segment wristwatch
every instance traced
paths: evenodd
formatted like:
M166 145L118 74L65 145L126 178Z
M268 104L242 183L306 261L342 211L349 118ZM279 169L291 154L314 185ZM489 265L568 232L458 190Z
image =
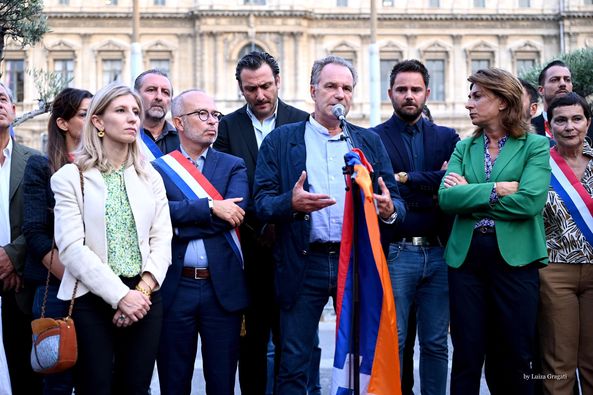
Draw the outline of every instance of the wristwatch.
M213 199L209 197L208 198L208 206L211 214L213 214Z
M394 208L394 212L386 219L381 218L381 221L385 223L390 225L394 223L396 221L397 217L397 212Z

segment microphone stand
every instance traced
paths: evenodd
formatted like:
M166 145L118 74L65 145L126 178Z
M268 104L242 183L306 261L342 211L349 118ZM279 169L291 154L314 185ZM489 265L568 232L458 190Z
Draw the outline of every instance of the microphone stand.
M352 261L352 273L353 287L351 333L350 356L349 383L355 395L360 395L360 304L358 248L358 240L359 214L361 202L360 189L355 180L356 175L353 166L349 166L345 157L346 164L343 168L343 174L350 177L351 183L351 189L346 185L346 192L352 194L353 202L353 228L352 249L351 253ZM342 129L348 145L353 146L351 136L347 129L347 125L344 119L341 119Z
M353 149L355 146L351 135L349 130L348 125L344 116L340 116L339 118L340 122L340 126L342 130L342 132L347 143L349 150Z

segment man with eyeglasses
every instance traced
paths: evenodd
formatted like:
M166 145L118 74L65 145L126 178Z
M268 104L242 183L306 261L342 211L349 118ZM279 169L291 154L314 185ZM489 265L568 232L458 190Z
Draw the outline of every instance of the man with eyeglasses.
M235 76L240 90L247 104L222 118L219 129L219 136L214 144L214 148L244 159L247 169L250 191L253 191L254 176L259 147L266 136L275 128L285 124L306 120L309 114L287 104L278 98L280 83L280 71L278 63L269 53L254 51L242 57L237 64ZM241 228L241 237L245 261L245 269L250 297L250 305L245 313L246 325L246 334L241 340L241 355L239 365L239 378L243 395L261 395L266 393L267 359L268 342L271 331L276 345L278 338L278 308L275 302L274 288L272 247L274 243L274 226L257 220L253 204L248 204L245 222ZM319 361L313 363L313 369L318 370ZM275 361L279 359L277 346ZM319 348L315 357L319 358Z
M212 97L201 91L193 89L183 92L173 99L172 106L173 123L177 129L181 143L179 149L152 161L163 178L168 199L174 233L172 244L172 263L161 288L164 313L163 325L157 361L161 394L190 394L199 333L201 341L206 390L208 394L233 394L238 359L242 311L247 305L248 299L237 229L243 221L249 196L246 168L242 159L214 150L211 146L217 136L221 116Z

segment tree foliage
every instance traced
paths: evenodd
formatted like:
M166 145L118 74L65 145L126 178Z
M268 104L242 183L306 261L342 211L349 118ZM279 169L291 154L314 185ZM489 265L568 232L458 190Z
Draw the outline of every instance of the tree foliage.
M57 94L68 85L72 78L65 78L61 73L48 71L37 69L34 69L26 71L31 77L39 94L38 101L38 108L19 117L13 122L13 126L16 126L24 122L37 116L50 111L54 99Z
M586 48L577 50L564 54L558 56L551 59L543 65L538 65L533 68L521 73L520 77L525 79L537 87L539 85L538 80L539 74L545 65L550 61L558 59L566 63L571 72L573 83L573 91L584 97L593 96L593 74L592 70L593 60L593 48Z
M46 17L43 13L43 0L0 0L0 62L3 58L4 46L7 38L11 38L18 42L23 46L29 45L33 45L41 40L42 36L49 31Z

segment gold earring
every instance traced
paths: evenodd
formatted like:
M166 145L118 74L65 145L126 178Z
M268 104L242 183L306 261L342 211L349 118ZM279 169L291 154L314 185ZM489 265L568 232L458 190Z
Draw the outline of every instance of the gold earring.
M99 130L97 134L99 138L103 138L105 134L104 130Z

